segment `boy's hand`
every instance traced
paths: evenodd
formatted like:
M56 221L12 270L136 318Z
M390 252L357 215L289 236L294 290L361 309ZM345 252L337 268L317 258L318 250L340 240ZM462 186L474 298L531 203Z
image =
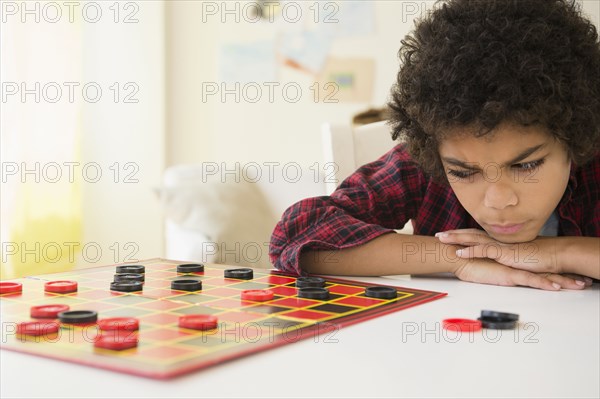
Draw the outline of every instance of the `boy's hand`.
M435 234L442 243L465 246L461 250L455 251L458 257L470 259L476 258L489 259L493 260L500 264L525 271L551 276L551 280L557 283L563 288L576 289L584 288L592 284L592 279L576 275L567 275L561 276L556 259L556 248L552 242L552 238L543 238L524 243L502 243L489 236L485 231L476 229L458 229Z
M488 259L472 259L472 260L456 269L454 273L458 278L464 281L487 284L506 286L524 286L554 291L560 290L561 288L570 289L584 289L588 284L580 284L574 279L568 276L550 273L533 273L528 271L516 269L500 264L495 261Z
M500 242L489 236L486 231L475 229L460 229L436 233L436 237L443 243L448 244L460 245L466 247L456 251L456 255L461 258L485 258L492 259L504 265L531 271L535 272L560 273L557 266L555 251L551 246L547 245L549 241L538 240L522 243L506 243Z

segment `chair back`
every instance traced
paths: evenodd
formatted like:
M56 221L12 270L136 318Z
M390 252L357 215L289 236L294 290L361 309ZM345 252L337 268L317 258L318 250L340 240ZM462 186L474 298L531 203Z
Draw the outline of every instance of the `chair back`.
M339 184L361 166L377 159L397 144L391 137L391 129L386 120L355 127L348 125L326 123L322 125L322 135L325 164L325 181L328 194L334 191Z

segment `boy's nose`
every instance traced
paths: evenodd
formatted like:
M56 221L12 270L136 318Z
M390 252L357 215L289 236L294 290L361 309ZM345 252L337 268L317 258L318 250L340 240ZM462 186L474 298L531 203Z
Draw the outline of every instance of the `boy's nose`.
M499 209L503 209L509 206L515 206L518 202L518 198L515 192L510 185L497 181L499 182L488 183L486 191L484 197L484 206L490 208Z

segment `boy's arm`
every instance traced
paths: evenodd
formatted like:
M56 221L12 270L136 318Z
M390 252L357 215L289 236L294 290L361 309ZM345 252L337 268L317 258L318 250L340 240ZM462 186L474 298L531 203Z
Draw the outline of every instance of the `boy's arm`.
M600 279L600 238L596 237L557 237L547 239L555 241L557 265L557 269L559 273L571 273L591 277L596 279Z
M362 245L350 248L332 251L304 251L300 257L300 267L309 273L337 275L374 276L401 274L426 274L446 272L453 273L462 280L480 283L507 286L526 286L548 290L557 290L561 288L578 289L584 288L572 278L550 273L538 274L509 267L489 259L465 259L457 257L454 252L462 246L443 244L434 237L406 235L392 233L382 235Z
M345 180L332 195L304 199L287 209L273 231L269 249L270 260L278 270L299 274L304 273L299 264L300 255L307 251L316 251L346 249L364 244L376 238L402 228L408 220L416 216L427 181L414 163L399 145L376 161L362 167Z

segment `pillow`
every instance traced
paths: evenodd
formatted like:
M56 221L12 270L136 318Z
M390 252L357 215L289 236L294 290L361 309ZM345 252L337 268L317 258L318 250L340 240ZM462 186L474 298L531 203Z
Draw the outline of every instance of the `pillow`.
M165 174L164 187L159 192L166 218L180 230L185 230L199 237L196 248L190 253L201 253L203 258L196 261L266 268L271 267L268 256L268 248L270 237L277 220L259 186L255 183L241 179L237 181L235 175L205 174L201 165L180 165L168 169Z

